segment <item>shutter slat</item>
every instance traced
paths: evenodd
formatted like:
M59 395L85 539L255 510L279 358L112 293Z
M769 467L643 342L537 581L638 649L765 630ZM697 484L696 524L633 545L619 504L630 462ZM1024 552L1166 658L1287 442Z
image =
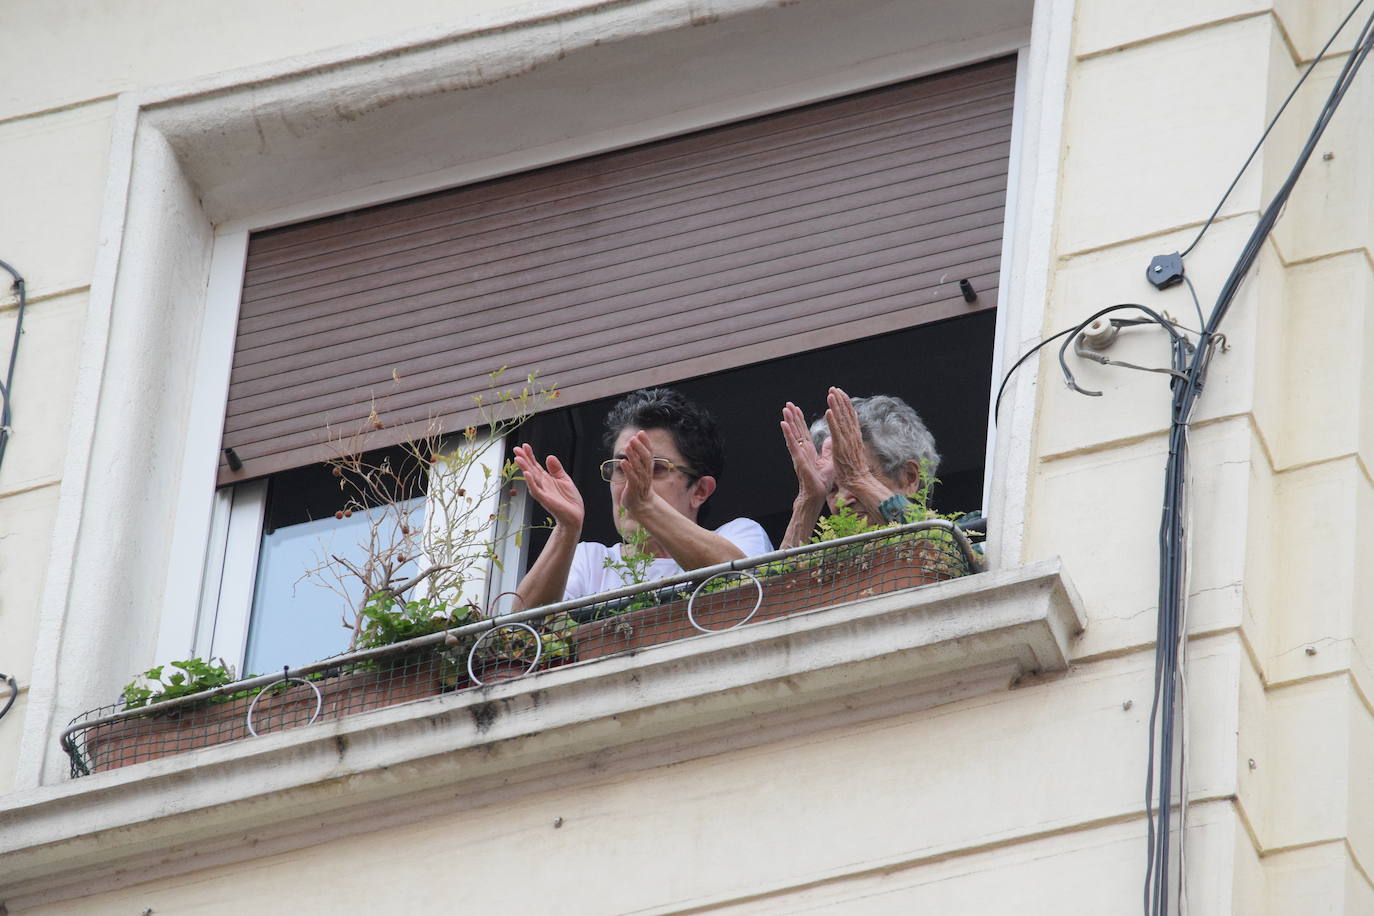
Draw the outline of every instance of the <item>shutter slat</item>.
M604 348L638 349L624 345L638 341L651 352L658 352L666 335L676 343L702 325L714 321L735 319L734 328L766 323L769 311L821 319L836 309L863 305L858 299L867 294L908 295L912 305L945 300L962 302L957 280L967 278L986 260L995 260L1000 239L992 239L982 245L983 259L967 261L976 248L959 249L956 257L930 258L921 273L899 269L850 272L819 282L797 284L790 273L759 280L753 291L751 312L741 315L732 297L718 293L714 303L688 311L664 310L645 305L626 315L619 334L608 344L607 331L616 327L616 315L582 320L567 327L568 335L546 335L538 345L527 335L498 335L485 347L473 346L460 368L453 367L450 349L412 358L404 370L394 364L371 362L343 375L343 385L328 377L244 397L235 404L236 425L228 427L229 432L282 420L297 420L304 429L314 413L369 402L386 394L391 409L405 410L425 403L426 395L415 393L453 378L479 379L503 365L520 368L522 375L557 357L560 366L568 367ZM897 266L911 265L903 250L868 255L870 263L888 259ZM974 269L950 277L950 260ZM403 378L400 387L392 384L392 368ZM960 315L974 310L964 307Z
M244 460L242 472L221 468L220 482L249 479L317 461L333 454L328 439L355 435L375 403L388 425L368 435L369 448L423 436L435 420L451 430L479 419L471 398L486 391L490 371L505 364L514 380L536 369L569 404L996 307L1015 62L1004 60L613 153L252 236L222 443ZM968 278L980 296L965 304L957 286Z
M924 150L918 159L911 148L862 157L835 156L806 161L806 168L783 177L770 170L724 176L719 181L672 189L638 199L629 210L609 204L566 226L568 235L592 241L602 235L634 231L655 224L704 213L715 213L717 226L733 221L733 209L759 201L804 200L817 195L830 195L829 186L836 182L852 182L863 188L882 181L893 183L925 179L932 189L960 184L959 171L980 160L969 155L970 147L986 154L983 162L1005 151L1005 139L1010 119L969 136L948 138ZM392 287L411 279L445 274L466 263L482 264L499 251L499 242L508 240L536 260L550 244L557 244L559 226L551 218L509 229L490 226L485 233L451 243L451 256L444 248L404 252L375 263L288 280L257 299L245 298L241 319L269 326L294 308L369 290Z
M242 328L239 340L241 374L234 377L248 379L260 373L250 371L255 364L285 356L305 346L322 347L371 335L383 327L430 329L436 321L450 318L457 330L473 324L485 310L501 309L507 322L537 316L544 310L596 306L582 291L595 287L599 302L625 291L651 287L728 268L727 261L745 258L763 259L823 250L867 237L884 238L895 231L911 242L934 238L944 233L1001 219L993 210L1000 208L1005 191L1002 175L965 186L979 195L910 211L905 198L861 208L827 204L828 215L808 213L779 227L764 223L758 231L720 240L711 228L584 258L572 258L539 273L547 279L511 286L508 271L485 281L474 271L465 282L427 290L427 284L411 284L365 309L340 301L337 310L286 326L261 330ZM520 277L532 269L521 264Z
M463 188L465 202L476 205L509 196L508 183L518 183L522 193L544 194L589 178L605 182L607 174L620 174L623 180L634 180L639 174L630 174L634 168L653 174L667 174L689 164L702 153L751 142L757 136L776 136L782 146L794 137L841 133L853 125L886 123L895 112L930 116L993 96L1010 104L1009 77L1014 64L1005 60L845 98L842 104L822 103L595 157ZM448 191L256 234L254 238L255 264L266 266L348 244L349 235L354 242L386 236L389 226L452 208Z
M974 105L959 118L930 119L914 116L867 132L816 138L804 145L741 151L740 155L724 161L717 149L709 160L689 168L612 185L606 175L560 188L558 196L522 193L507 179L508 193L486 202L464 201L461 209L452 207L420 218L390 224L385 235L353 234L359 237L349 243L315 243L308 256L263 267L255 260L243 283L245 301L256 301L264 284L274 290L296 288L284 282L293 278L340 268L364 269L366 264L398 252L423 251L427 244L450 241L496 226L509 232L530 232L532 223L541 232L548 223L584 221L589 210L599 219L651 210L657 195L685 196L705 179L716 189L731 175L752 183L750 176L762 170L800 175L808 164L825 165L821 154L857 161L885 154L912 154L914 137L931 157L945 140L959 140L951 150L959 153L977 145L973 133L1010 122L1010 100L999 96Z

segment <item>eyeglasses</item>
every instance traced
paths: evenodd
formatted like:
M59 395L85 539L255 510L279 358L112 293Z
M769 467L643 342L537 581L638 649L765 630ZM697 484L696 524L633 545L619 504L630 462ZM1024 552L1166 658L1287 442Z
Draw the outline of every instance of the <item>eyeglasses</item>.
M672 473L679 471L690 477L698 476L688 468L676 464L667 458L659 457L653 457L653 479L663 479ZM600 472L602 479L608 482L624 480L624 472L621 465L625 458L612 458L601 463Z

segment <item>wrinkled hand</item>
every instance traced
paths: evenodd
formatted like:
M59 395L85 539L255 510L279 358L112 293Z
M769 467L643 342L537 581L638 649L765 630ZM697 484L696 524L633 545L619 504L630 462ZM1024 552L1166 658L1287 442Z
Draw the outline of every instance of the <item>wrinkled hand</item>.
M798 500L805 503L819 504L824 501L831 491L835 481L834 469L828 439L821 452L817 452L801 410L789 401L784 408L780 426L798 482Z
M855 410L847 394L839 388L831 387L829 391L826 418L832 435L827 445L832 443L835 481L839 489L849 496L858 511L876 523L882 521L879 506L883 500L892 494L890 487L874 473L870 466L868 451L863 441L861 427Z
M857 414L847 394L840 389L832 387L829 391L826 418L832 436L835 480L842 488L851 489L854 484L865 481L872 476Z
M627 442L625 448L625 458L621 463L621 469L625 477L624 489L621 496L621 504L631 517L637 518L640 511L649 505L655 497L652 487L654 467L653 460L654 456L646 433L640 429Z
M555 456L547 456L547 467L541 466L528 443L514 448L514 460L519 467L530 493L552 516L557 524L580 532L585 516L584 504L578 488Z

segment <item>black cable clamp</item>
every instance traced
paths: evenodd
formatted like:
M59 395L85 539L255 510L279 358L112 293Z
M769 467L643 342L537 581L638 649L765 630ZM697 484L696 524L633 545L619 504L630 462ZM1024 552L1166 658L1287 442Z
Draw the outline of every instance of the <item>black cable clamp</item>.
M1175 252L1170 254L1157 255L1151 261L1146 273L1147 280L1159 290L1163 290L1182 282L1184 275L1184 268L1181 253Z

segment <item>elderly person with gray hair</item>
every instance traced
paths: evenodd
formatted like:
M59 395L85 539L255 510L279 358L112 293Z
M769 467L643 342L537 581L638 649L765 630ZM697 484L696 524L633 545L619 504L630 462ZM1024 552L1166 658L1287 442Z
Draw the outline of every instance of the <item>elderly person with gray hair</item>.
M883 395L851 399L842 389L831 387L825 417L807 428L802 411L790 402L784 407L781 427L800 487L782 547L795 547L807 542L823 508L827 503L833 513L842 500L873 523L904 521L910 503L909 496L919 491L938 467L939 458L932 435L913 409L899 398Z

